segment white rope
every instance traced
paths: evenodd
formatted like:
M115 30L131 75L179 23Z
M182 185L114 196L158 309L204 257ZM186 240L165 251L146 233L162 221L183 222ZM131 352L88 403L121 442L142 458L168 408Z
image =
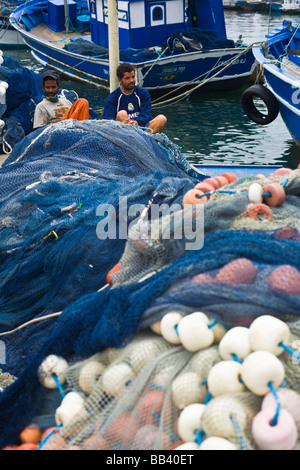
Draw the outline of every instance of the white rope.
M197 89L201 87L211 80L217 76L230 66L243 55L247 52L255 45L260 44L258 43L254 43L250 45L243 51L243 52L239 54L233 59L224 67L209 78L207 79L202 81L193 88L190 90L185 91L185 92L180 95L174 97L159 103L156 102L154 105L160 106L164 104L170 103L174 101L177 101L189 95L195 91Z
M0 333L0 337L10 334L11 334L17 331L35 323L39 323L39 322L43 321L60 316L63 312L63 311L59 312L58 312L46 315L42 317L35 318L19 326L12 330L5 332ZM97 292L99 292L109 287L109 284L106 284L106 285L99 289Z

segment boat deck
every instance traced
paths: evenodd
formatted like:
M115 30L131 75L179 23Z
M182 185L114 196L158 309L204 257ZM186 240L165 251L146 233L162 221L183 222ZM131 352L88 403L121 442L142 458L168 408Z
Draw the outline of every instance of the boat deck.
M282 70L284 70L298 79L300 78L300 71L299 66L298 66L294 63L287 57L285 55L282 60Z
M38 38L46 41L55 42L56 46L63 48L65 44L71 42L71 38L77 38L81 35L82 37L90 35L87 33L78 33L78 31L69 31L67 35L65 31L60 32L56 32L52 30L44 23L40 23L40 24L32 29L31 33Z

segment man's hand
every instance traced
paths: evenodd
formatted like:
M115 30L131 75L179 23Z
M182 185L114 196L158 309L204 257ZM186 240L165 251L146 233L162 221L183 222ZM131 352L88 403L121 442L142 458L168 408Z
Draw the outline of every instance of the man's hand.
M137 126L138 125L137 121L133 120L128 118L128 122L124 122L127 124L129 124Z

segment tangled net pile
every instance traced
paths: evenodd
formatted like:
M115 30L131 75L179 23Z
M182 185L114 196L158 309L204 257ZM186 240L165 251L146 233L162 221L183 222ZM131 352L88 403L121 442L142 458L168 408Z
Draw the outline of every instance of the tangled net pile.
M0 400L0 444L2 448L29 447L44 450L105 450L298 449L300 418L299 354L300 326L299 320L300 294L300 170L271 174L266 180L255 174L231 182L206 194L193 177L169 163L171 144L120 126L119 146L113 124L98 124L99 140L103 150L103 132L110 141L110 148L101 164L109 165L93 187L95 170L90 159L89 168L77 158L75 175L69 188L79 195L84 180L92 189L84 202L94 208L99 204L98 190L106 203L116 204L116 194L128 195L131 202L142 202L146 209L137 222L129 227L126 243L119 240L110 256L110 261L101 265L93 285L88 283L89 277L82 265L83 251L79 250L77 261L81 266L80 279L88 284L68 299L64 292L64 271L69 265L59 261L50 285L36 296L38 309L30 308L34 318L57 307L55 299L62 287L61 314L54 319L43 321L3 336L14 352L10 369L17 377L4 391ZM57 221L58 204L64 208L62 185L72 173L61 172L59 178L55 173L56 154L49 159L45 163L53 173L34 187L37 175L24 173L22 186L32 186L25 201L44 196L54 176L58 197L49 205L45 221ZM95 224L87 204L87 218L79 219L78 227L70 217L61 218L61 237L51 243L78 241L68 249L68 257L80 247L79 234L83 239L89 218ZM123 155L129 150L120 142L136 136L147 172L134 159L134 168L114 162L115 145ZM180 237L174 237L187 219L194 231L203 224L204 244L187 250L189 238L183 229ZM64 160L77 150L78 133L88 137L86 124L71 125L76 130L71 152L60 152L58 158ZM157 218L151 218L156 202L178 208ZM284 200L273 206L267 187L284 189ZM162 158L163 171L153 171L149 159L152 152ZM25 155L39 145L40 133L37 138L14 162L11 168L17 168ZM34 235L30 229L30 248L34 257L38 255L37 246L31 239ZM198 201L191 207L186 201L191 190ZM2 195L1 210L11 201L8 193ZM53 129L46 132L45 144L50 146ZM26 303L18 312L26 311L22 321L29 318ZM145 159L145 143L153 148ZM14 195L19 198L25 191L15 188ZM30 441L24 436L34 432L37 437ZM89 251L95 247L93 239L87 246ZM21 323L15 310L14 323ZM81 209L73 213L74 218L79 217ZM26 249L19 261L26 259ZM7 331L8 320L1 331ZM57 261L52 253L50 260Z

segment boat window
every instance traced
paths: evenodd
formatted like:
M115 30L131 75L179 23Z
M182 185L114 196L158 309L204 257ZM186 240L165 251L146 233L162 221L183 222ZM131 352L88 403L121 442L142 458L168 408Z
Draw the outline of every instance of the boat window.
M162 20L163 18L163 11L162 7L158 6L156 7L154 7L152 11L152 17L153 21Z

